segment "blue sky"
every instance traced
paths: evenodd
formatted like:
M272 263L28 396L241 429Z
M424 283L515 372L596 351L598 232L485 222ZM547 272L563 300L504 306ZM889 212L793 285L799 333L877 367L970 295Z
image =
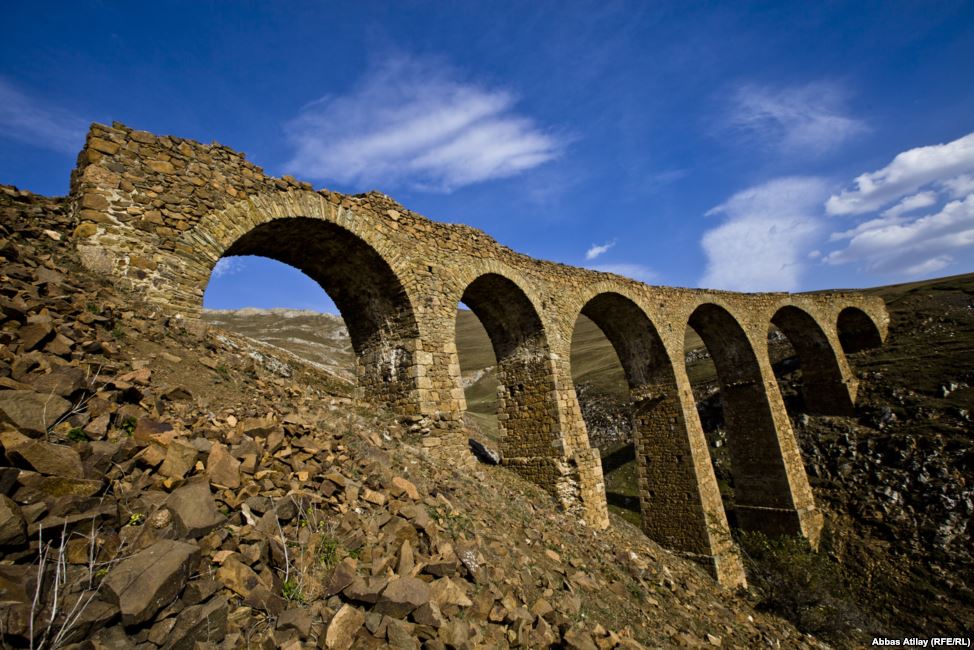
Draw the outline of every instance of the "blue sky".
M870 286L974 270L974 2L747 3L474 2L192 2L13 3L4 9L8 28L0 45L0 181L45 194L63 194L88 123L120 121L132 127L232 146L274 175L290 173L317 186L351 193L377 188L432 219L473 224L514 249L536 257L619 272L651 283L747 290L793 290ZM219 265L205 299L208 307L271 306L331 308L316 285L269 263L239 258Z

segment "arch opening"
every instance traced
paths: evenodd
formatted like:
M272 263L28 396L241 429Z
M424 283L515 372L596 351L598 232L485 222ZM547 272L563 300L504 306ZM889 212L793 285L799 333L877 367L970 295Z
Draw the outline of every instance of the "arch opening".
M583 313L579 313L572 331L570 361L572 381L591 446L598 450L601 460L608 508L636 525L641 525L632 412L629 385L616 348L597 324Z
M470 432L483 438L496 445L499 441L498 414L498 401L497 360L488 333L477 316L468 306L461 302L457 311L455 334L461 381L463 388L466 407L463 417L464 424Z
M727 429L717 369L713 357L698 332L688 325L684 332L684 351L683 360L689 382L697 416L709 450L709 459L718 485L718 489L725 513L735 525L733 503L734 489L734 478L732 468L732 460L727 443Z
M617 513L638 525L642 523L636 431L642 418L648 418L654 401L644 399L646 395L660 393L659 387L654 388L653 383L666 383L661 374L664 352L653 325L637 305L620 294L604 293L593 298L583 306L573 329L571 359L572 378L590 441L600 452L606 484L606 495L609 505Z
M840 342L844 352L848 354L854 354L868 349L880 347L882 343L882 336L878 328L871 318L863 311L854 307L847 307L840 312L837 321L837 329Z
M363 240L340 226L323 220L301 217L273 219L253 228L228 246L220 259L231 260L239 256L257 256L280 262L298 270L316 283L331 298L344 321L356 360L356 373L359 385L370 397L395 408L409 410L409 393L415 389L414 379L409 376L414 363L412 354L419 333L410 300L399 278L378 252Z
M222 257L211 273L203 298L202 320L207 323L286 350L323 368L351 388L356 382L356 360L345 323L331 299L320 285L296 268L269 258L254 256ZM281 373L289 370L271 365Z
M854 415L855 410L850 389L846 382L836 351L818 322L807 312L795 306L784 306L776 312L772 318L768 336L769 356L790 416L802 412L814 415Z
M557 456L561 450L557 408L554 398L554 382L548 345L541 320L529 298L513 281L499 274L489 273L480 276L468 285L459 302L469 308L480 322L490 341L495 360L497 420L497 438L506 463L522 459Z
M571 364L572 380L590 443L604 454L624 444L632 445L632 420L629 410L629 383L619 358L618 352L598 325L584 313L580 313L572 330Z
M709 302L700 306L689 316L688 325L700 338L713 364L723 423L726 433L726 457L719 450L724 437L711 436L712 455L726 464L716 463L715 472L722 481L722 494L728 519L733 527L761 531L769 534L802 533L802 523L797 512L792 473L804 470L797 455L797 443L793 445L796 458L787 458L774 413L770 386L765 385L759 361L743 328L729 311ZM789 466L797 461L799 468Z

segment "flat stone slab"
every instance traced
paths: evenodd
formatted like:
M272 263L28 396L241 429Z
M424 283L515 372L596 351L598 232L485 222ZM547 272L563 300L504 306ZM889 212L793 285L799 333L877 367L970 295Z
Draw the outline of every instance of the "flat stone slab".
M63 415L71 409L71 403L64 399L52 393L46 394L28 390L1 390L0 395L0 419L5 419L22 431L37 434L43 434Z
M209 483L201 481L183 486L174 491L166 501L166 506L171 510L188 537L197 538L204 536L222 524L226 518L218 509L210 491Z
M113 567L104 581L104 585L117 602L120 610L123 625L128 626L138 625L148 620L177 597L183 589L199 556L199 549L196 545L174 540L162 540Z

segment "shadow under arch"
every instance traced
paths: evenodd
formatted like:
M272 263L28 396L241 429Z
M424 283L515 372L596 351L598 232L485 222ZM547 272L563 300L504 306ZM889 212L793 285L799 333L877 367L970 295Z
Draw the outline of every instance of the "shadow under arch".
M691 402L690 418L682 400L671 359L654 323L634 301L618 293L604 292L593 297L582 307L581 314L593 321L603 332L618 356L629 385L643 532L659 543L686 554L704 564L724 584L740 584L744 577L739 560L731 548L728 523L721 504L703 433Z
M798 307L787 305L780 308L771 319L771 323L785 335L796 352L802 373L802 393L806 412L815 415L833 415L852 416L855 412L853 396L847 383L848 375L843 371L838 354L817 320L807 312Z
M838 315L836 324L839 340L844 352L850 354L882 346L883 338L879 329L872 319L861 309L854 307L846 307Z
M688 324L701 337L715 364L726 426L734 486L734 514L739 526L744 529L761 531L768 534L796 534L808 536L813 545L817 545L820 525L797 446L773 378L767 385L758 358L742 326L726 308L713 303L706 303L697 307L688 320Z
M468 284L460 300L471 309L484 326L492 345L497 362L498 400L498 424L501 448L506 464L517 466L529 463L528 459L560 456L563 446L560 435L557 405L554 398L555 384L548 343L540 316L526 293L512 280L497 273L489 272L479 276Z
M302 217L288 217L269 220L242 234L223 251L223 257L254 255L270 258L296 268L319 284L332 299L344 319L356 355L359 384L369 396L392 407L409 410L410 394L415 388L414 379L409 377L415 341L419 332L411 302L400 280L386 261L371 245L341 226L321 219Z

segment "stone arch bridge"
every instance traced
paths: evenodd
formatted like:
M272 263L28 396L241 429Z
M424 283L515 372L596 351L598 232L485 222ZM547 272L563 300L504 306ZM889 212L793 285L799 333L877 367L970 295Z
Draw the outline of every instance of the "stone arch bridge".
M600 327L616 350L630 385L644 531L659 543L702 562L722 584L742 584L742 564L735 553L684 362L684 334L689 325L703 338L717 368L727 427L740 526L775 533L802 534L815 544L822 525L768 356L767 337L772 323L785 333L800 356L807 408L822 414L851 414L858 386L843 353L882 343L889 320L882 300L853 293L749 294L650 286L615 275L536 260L510 250L471 227L430 221L376 192L353 197L313 188L290 177L272 178L229 148L134 130L117 123L112 126L92 125L72 178L69 204L76 220L75 241L86 267L108 274L170 312L197 317L212 267L223 255L263 255L297 267L320 284L334 300L346 322L358 360L358 378L365 393L430 430L423 443L433 452L457 458L468 454L462 424L465 402L455 341L456 309L461 300L476 313L490 336L498 363L499 419L505 465L549 490L568 507L578 507L592 527L609 525L599 453L590 444L571 378L570 345L576 319L583 313Z

